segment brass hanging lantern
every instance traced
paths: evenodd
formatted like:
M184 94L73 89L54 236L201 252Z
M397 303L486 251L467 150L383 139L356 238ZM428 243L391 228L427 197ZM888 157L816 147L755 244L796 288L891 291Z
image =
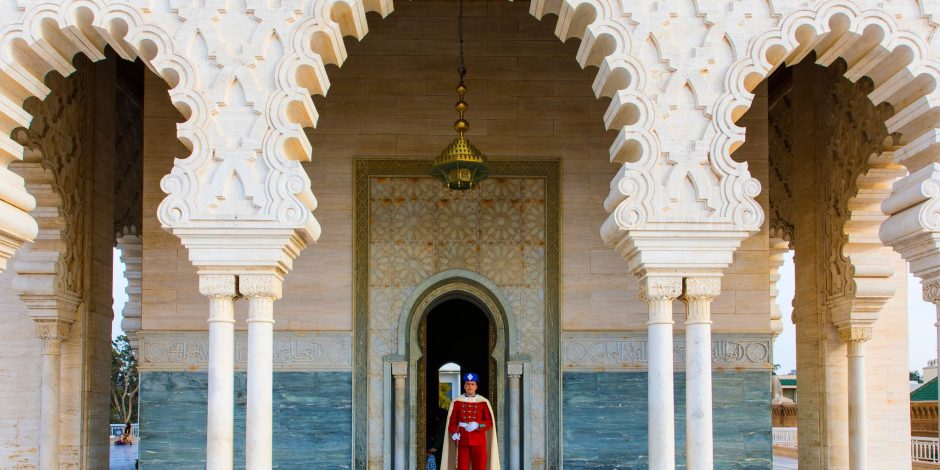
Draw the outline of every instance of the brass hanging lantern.
M466 71L463 52L463 0L460 3L458 32L459 40L458 72L459 80L456 90L459 97L455 107L458 113L458 118L454 123L454 128L458 135L433 161L430 168L430 175L439 177L447 189L461 191L471 189L488 175L485 156L464 136L469 129L469 123L463 116L469 107L464 98L467 88L464 82Z

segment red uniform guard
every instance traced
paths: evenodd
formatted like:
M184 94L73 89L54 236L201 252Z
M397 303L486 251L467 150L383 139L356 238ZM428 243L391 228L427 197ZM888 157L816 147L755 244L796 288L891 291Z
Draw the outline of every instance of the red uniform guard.
M470 470L472 465L472 470L499 470L498 451L496 444L494 424L492 409L488 400L476 394L478 375L471 373L463 375L465 393L452 402L448 415L448 429L452 443L456 444L457 462L456 470ZM444 457L442 463L442 470L452 469L453 450L449 452L445 449Z

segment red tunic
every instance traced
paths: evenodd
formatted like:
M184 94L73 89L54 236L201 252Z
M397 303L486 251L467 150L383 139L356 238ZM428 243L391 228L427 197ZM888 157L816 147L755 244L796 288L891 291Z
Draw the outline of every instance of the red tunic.
M488 406L485 401L476 402L454 401L449 424L448 423L449 435L460 432L460 439L457 443L458 447L473 446L486 446L487 441L485 433L491 429L493 425ZM465 423L476 422L480 425L478 429L472 432L468 432L463 428L457 426L460 422Z

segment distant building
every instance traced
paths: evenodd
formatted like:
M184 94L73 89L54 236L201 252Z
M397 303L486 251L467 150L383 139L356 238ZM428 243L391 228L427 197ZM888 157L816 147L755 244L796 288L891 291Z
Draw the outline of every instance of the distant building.
M791 400L795 403L797 402L797 379L796 374L788 374L779 376L782 392L782 396Z
M922 369L923 381L925 383L937 377L937 359L932 360L928 361L927 366Z

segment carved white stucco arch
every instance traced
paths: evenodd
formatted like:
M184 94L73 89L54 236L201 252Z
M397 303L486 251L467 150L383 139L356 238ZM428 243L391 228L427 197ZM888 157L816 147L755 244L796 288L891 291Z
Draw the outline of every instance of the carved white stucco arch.
M12 138L11 132L18 127L28 128L32 118L21 106L30 97L45 98L51 90L44 84L44 77L53 70L66 77L75 71L70 59L77 54L83 54L94 61L105 59L104 48L109 45L123 58L129 60L140 58L171 85L170 96L173 103L187 117L187 121L179 125L179 134L185 142L200 134L208 117L204 106L195 106L200 100L194 64L175 49L172 35L163 28L150 22L147 14L131 4L97 1L74 1L57 3L35 3L26 7L14 2L0 6L0 221L0 270L17 246L34 238L37 232L37 225L28 212L36 207L35 199L25 191L24 181L9 170L8 163L23 158L23 146Z
M342 36L363 37L367 32L366 11L386 16L393 10L391 0L343 0L303 2L287 7L273 7L268 4L233 6L217 1L198 7L171 2L142 9L122 2L71 0L59 3L5 4L0 15L0 67L4 100L0 147L3 152L0 186L5 258L19 245L35 236L36 224L26 213L36 205L19 180L6 169L6 162L22 157L22 148L7 138L12 127L28 127L29 117L19 105L29 96L44 97L48 92L41 80L50 70L71 74L70 58L80 52L95 60L103 59L103 48L108 44L126 59L140 58L171 85L171 100L187 121L178 126L179 139L192 151L189 157L179 160L160 185L167 195L157 211L162 225L182 239L195 265L272 264L284 272L306 243L316 240L321 230L312 213L317 203L299 161L310 160L311 149L302 128L316 126L317 114L309 95L326 93L330 85L324 66L328 63L341 65L346 56ZM633 57L630 31L617 2L591 1L532 2L531 13L539 18L550 12L559 16L556 32L561 39L584 38L577 57L582 66L593 65L600 67L593 87L598 95L614 97L605 119L608 126L622 131L611 152L619 158L639 158L635 151L654 147L652 102L643 89L646 74L640 61ZM251 245L252 251L238 250L220 234L237 235L240 245Z
M940 231L940 203L938 199L937 160L934 156L940 142L937 122L940 115L937 99L940 95L940 64L931 45L936 27L930 5L914 9L904 2L862 6L854 1L830 0L812 8L796 8L783 14L777 24L753 33L745 51L734 63L725 77L726 89L717 104L716 125L721 131L716 140L731 151L743 142L745 130L734 123L750 106L754 87L781 65L799 62L814 50L817 55L817 63L826 67L841 57L847 64L845 77L853 81L868 76L875 86L868 96L874 104L890 103L896 112L885 123L889 133L900 135L899 145L876 157L879 162L889 159L906 167L911 174L897 183L892 196L884 201L882 208L888 218L880 228L880 240L892 246L912 263L912 270L920 275L940 268L936 254L940 253L931 233Z

